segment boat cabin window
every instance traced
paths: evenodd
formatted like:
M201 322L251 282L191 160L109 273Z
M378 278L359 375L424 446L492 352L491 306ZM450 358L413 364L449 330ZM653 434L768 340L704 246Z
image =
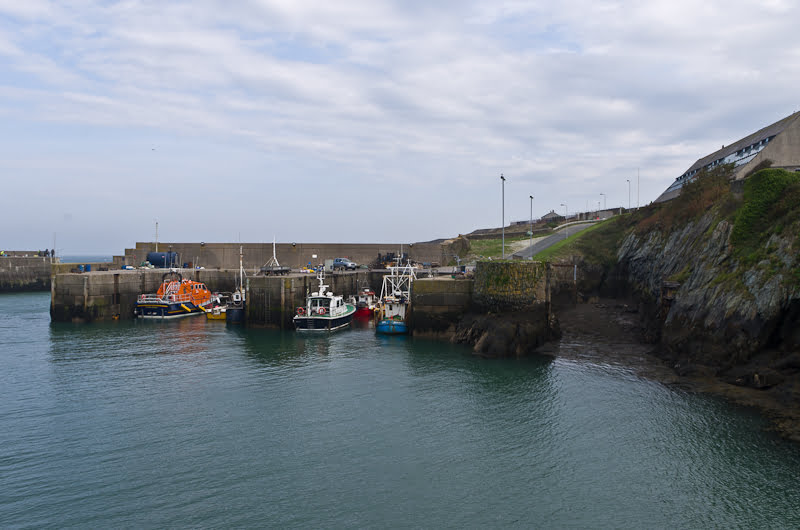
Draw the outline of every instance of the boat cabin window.
M329 306L329 300L316 298L311 300L311 308L316 308L323 307L328 308Z

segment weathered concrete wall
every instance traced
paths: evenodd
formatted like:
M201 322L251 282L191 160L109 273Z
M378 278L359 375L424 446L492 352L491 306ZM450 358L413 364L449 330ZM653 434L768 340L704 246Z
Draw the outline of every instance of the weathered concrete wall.
M0 292L26 291L47 290L50 286L51 267L50 258L40 257L0 257Z
M135 270L115 270L85 273L61 273L56 275L51 290L51 319L58 322L75 321L100 321L116 319L132 319L136 300L140 294L156 292L163 279L164 271L159 269L139 269ZM304 305L306 292L317 290L318 282L314 274L296 274L282 277L251 276L244 279L247 288L248 312L247 319L249 324L279 327L290 327L296 307ZM346 272L328 275L324 281L335 294L352 295L365 286L380 287L382 271L370 272L365 270L356 272ZM231 292L235 287L238 270L195 269L182 272L184 278L204 282L213 292Z
M346 257L360 264L368 265L376 259L379 254L398 253L401 247L400 243L372 244L277 243L276 248L276 256L281 265L298 268L308 264L316 265L337 257ZM181 264L190 263L208 268L234 269L239 267L239 243L190 243L158 242L159 251L173 251L179 253ZM265 264L272 258L273 251L271 243L242 243L244 266L252 272ZM403 251L408 253L411 259L422 262L445 262L442 253L442 245L438 243L417 243L412 245L402 244ZM125 249L125 264L137 266L146 259L147 253L155 250L155 242L136 242L136 249Z
M473 299L476 308L483 311L494 312L529 310L549 300L548 291L550 268L547 263L528 261L482 261L477 263L475 271L475 280Z
M461 317L473 308L473 280L466 279L436 278L417 279L413 284L411 296L411 309L409 317L409 326L413 334L422 335L445 332L455 326Z
M164 270L122 270L115 270L104 272L76 273L63 273L55 275L51 288L51 319L57 322L80 321L97 321L118 319L132 319L136 300L140 294L156 292L162 281ZM237 271L195 270L184 272L185 278L203 282L213 291L233 291Z
M109 262L84 262L80 263L54 263L52 266L52 274L57 274L73 272L79 272L78 267L83 264L85 270L86 265L90 266L92 272L101 271L106 271L121 268L119 267L115 267L113 263Z

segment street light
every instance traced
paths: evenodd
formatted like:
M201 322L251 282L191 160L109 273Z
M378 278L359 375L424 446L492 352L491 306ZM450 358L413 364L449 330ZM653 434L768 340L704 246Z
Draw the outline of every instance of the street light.
M567 219L568 211L567 204L565 203L561 203L560 205L565 207L565 224L567 224ZM565 235L565 240L568 236L568 233L569 229L567 225Z
M532 209L534 196L530 194L530 240L529 247L532 247L532 237L533 233L532 224ZM531 260L533 260L533 254L531 249Z
M502 259L505 259L505 249L504 226L504 185L505 179L502 173L500 177L502 182L501 186L502 188L502 221L501 225L502 229Z
M601 196L603 196L603 209L606 210L606 197L605 193L600 193Z
M630 202L631 190L631 186L630 179L626 179L628 184L629 192L629 205L628 209L630 210Z

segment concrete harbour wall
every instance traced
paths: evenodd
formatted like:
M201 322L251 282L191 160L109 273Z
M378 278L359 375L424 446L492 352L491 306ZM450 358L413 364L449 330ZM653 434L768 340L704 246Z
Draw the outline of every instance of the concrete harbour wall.
M118 270L83 273L63 273L54 275L51 290L51 320L57 322L83 321L87 322L134 318L133 312L137 298L140 294L156 292L161 283L165 271L161 269L142 269L138 270ZM203 282L213 291L232 291L235 286L236 271L198 270L183 271L183 278Z
M277 243L276 248L276 256L281 265L293 268L299 268L308 264L316 265L337 257L346 257L361 265L369 265L381 254L393 253L398 254L401 248L400 243L369 244ZM239 267L239 243L202 243L158 242L158 250L164 252L171 250L179 254L181 263L190 263L194 266L201 266L207 269L235 269ZM273 252L272 243L241 243L245 268L252 272L264 265L272 258ZM412 245L403 244L402 249L411 259L421 262L446 263L441 243L417 243ZM137 266L146 259L148 252L155 251L155 242L137 242L134 249L125 249L124 264Z
M51 259L47 257L0 257L0 292L31 291L41 291L49 289L51 273Z
M448 277L426 278L416 280L413 285L411 299L411 310L409 318L409 326L414 334L442 333L452 328L464 314L473 310L473 280L465 279L452 279Z

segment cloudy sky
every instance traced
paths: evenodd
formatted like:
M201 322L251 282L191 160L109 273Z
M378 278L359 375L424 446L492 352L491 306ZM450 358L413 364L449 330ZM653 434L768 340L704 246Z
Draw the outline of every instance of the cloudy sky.
M661 0L646 2L587 0L539 1L350 1L256 0L218 1L0 0L0 248L35 249L56 245L62 254L117 253L139 241L153 240L157 219L160 241L220 241L411 242L451 236L502 223L501 173L505 175L505 221L529 219L531 194L535 218L551 211L595 209L605 192L608 206L627 206L629 178L633 205L650 203L696 159L800 109L800 42L797 38L798 2L770 0L756 2Z

